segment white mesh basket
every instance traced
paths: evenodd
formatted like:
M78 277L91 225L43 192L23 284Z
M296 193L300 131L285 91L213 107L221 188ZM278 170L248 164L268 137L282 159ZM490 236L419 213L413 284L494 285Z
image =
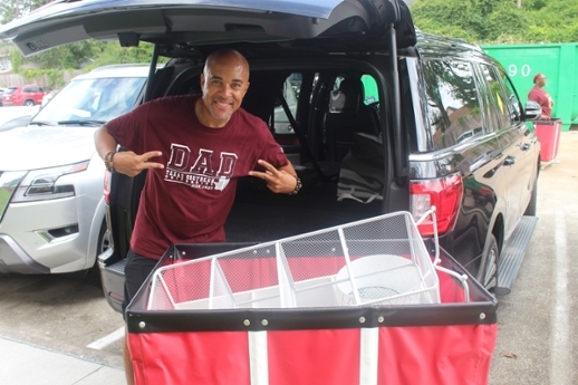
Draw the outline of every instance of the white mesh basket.
M183 261L157 269L154 274L148 304L148 310L268 308L321 307L355 306L372 304L387 305L426 304L439 303L439 283L432 261L411 215L406 212L398 212L338 226L199 259Z

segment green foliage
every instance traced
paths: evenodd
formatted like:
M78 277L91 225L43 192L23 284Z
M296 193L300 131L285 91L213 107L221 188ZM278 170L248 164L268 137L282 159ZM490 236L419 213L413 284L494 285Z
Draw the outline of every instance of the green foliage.
M469 26L473 19L472 2L460 0L418 0L411 9L416 26L425 32L433 33L447 37L457 37L469 40L476 36L470 34L471 29Z
M483 44L495 44L506 43L511 44L534 43L561 43L578 41L578 1L556 0L417 0L411 8L416 26L424 31L448 37L461 38L472 43Z
M521 37L526 31L530 21L526 14L519 8L510 5L502 4L487 16L487 22L485 26L484 34L480 36L480 40L485 41L496 41L505 36L517 36Z
M145 43L141 42L138 47L121 47L118 42L106 42L104 43L96 43L94 60L90 67L96 68L96 67L105 65L114 64L137 63L148 63L151 61L153 49L153 45L149 43Z
M41 83L51 87L60 88L65 84L63 75L66 70L60 69L24 69L19 73L26 78L27 82L32 83ZM39 78L45 79L49 79L41 82L34 80Z
M32 63L41 68L72 69L78 69L83 67L86 62L90 62L94 54L92 44L87 41L74 43L57 47L23 60L27 63Z
M574 42L578 41L578 2L572 1L551 0L539 9L532 9L528 12L533 21L533 25L528 29L528 38L530 42Z
M13 72L23 76L29 81L40 78L49 79L39 82L52 87L61 88L65 82L63 76L65 72L81 69L87 72L102 65L133 63L149 63L152 57L153 45L149 43L142 43L137 47L122 48L117 42L102 42L91 40L58 47L25 59L18 50L13 48L10 53Z
M14 49L10 53L10 58L13 70L17 74L19 70L23 63L23 57L20 52Z

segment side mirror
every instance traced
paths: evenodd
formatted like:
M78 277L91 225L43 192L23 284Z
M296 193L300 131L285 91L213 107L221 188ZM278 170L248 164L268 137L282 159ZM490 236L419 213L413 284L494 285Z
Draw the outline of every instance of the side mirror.
M19 127L24 127L28 125L28 124L31 120L33 116L31 115L25 115L27 116L23 116L15 118L14 118L0 125L0 131L6 131Z
M541 117L542 109L540 105L537 102L533 101L527 101L526 104L524 114L524 120L537 120Z

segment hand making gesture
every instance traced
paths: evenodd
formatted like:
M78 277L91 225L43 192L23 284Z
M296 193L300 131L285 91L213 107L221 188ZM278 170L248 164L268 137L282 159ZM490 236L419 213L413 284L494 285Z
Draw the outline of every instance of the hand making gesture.
M279 193L296 194L301 188L301 183L293 167L289 164L278 169L269 163L263 160L259 160L258 164L266 170L262 172L258 171L250 171L249 175L262 179L266 182L267 187L274 193Z
M144 170L153 168L160 169L164 168L164 164L148 161L152 158L158 157L162 155L162 152L158 151L152 151L139 155L131 151L115 152L112 162L112 166L115 171L132 177L137 175Z

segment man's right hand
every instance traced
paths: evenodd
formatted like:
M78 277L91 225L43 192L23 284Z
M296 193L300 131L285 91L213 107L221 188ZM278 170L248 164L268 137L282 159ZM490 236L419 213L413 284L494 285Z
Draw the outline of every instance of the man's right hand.
M138 155L131 151L123 151L115 153L113 160L114 171L133 177L137 175L144 170L156 168L157 169L164 169L164 164L153 162L149 162L150 159L161 156L163 152L157 151L152 151L139 155Z

